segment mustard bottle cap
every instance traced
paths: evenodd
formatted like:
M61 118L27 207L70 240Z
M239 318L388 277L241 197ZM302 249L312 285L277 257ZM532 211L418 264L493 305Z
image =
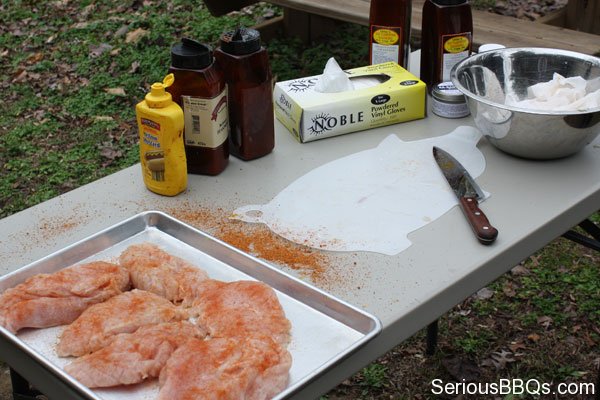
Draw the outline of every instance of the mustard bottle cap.
M160 82L156 82L151 85L151 90L145 97L146 102L149 108L163 108L168 106L172 101L172 97L170 93L166 92L166 88L172 85L175 79L173 74L171 73L164 78L162 83Z

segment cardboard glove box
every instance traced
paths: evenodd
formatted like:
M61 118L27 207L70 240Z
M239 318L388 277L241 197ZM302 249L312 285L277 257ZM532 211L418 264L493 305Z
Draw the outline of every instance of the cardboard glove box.
M357 80L356 86L372 85L372 86L334 93L325 93L314 91L315 86L320 79L320 75L280 82L276 83L274 91L274 105L276 118L302 143L362 130L418 119L425 118L426 85L415 76L394 62L380 64L346 70L351 82Z

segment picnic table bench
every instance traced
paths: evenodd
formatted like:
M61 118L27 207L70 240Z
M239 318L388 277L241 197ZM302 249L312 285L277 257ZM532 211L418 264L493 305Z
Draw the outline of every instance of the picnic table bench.
M473 10L474 38L475 50L480 45L486 43L499 43L509 47L548 47L575 51L587 54L600 54L600 37L594 34L526 20L519 19L478 10ZM324 31L334 26L331 20L345 21L368 26L370 0L268 0L268 2L284 8L284 16L273 22L281 22L289 33L307 40L313 39ZM252 0L240 0L223 2L212 0L205 0L205 4L214 15L220 15L257 2ZM417 39L421 36L422 9L424 0L414 0L412 7L412 36Z

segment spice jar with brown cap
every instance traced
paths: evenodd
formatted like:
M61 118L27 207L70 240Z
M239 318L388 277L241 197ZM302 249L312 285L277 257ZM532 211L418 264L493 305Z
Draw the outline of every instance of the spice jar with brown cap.
M226 32L221 36L220 47L215 50L215 57L219 65L223 69L228 88L229 123L230 121L229 149L231 154L243 160L252 160L263 156L271 152L274 147L274 122L272 92L272 76L266 49L261 45L260 34L257 30L248 28L239 28L234 31Z
M175 83L167 89L172 95L173 100L181 106L184 112L185 125L184 129L185 147L188 172L197 174L216 175L223 171L227 165L229 156L228 143L229 126L228 119L226 83L222 72L216 67L213 57L212 49L206 45L190 39L185 38L180 42L171 47L171 66L169 70L175 77Z

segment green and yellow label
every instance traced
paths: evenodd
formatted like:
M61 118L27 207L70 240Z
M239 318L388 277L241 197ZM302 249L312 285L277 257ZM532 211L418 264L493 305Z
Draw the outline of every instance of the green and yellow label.
M394 31L390 29L385 28L382 28L374 30L373 35L373 40L377 43L383 45L392 45L397 43L400 39L399 34Z
M470 42L468 36L455 36L450 38L445 41L443 46L445 51L451 53L459 53L464 51L468 49Z

